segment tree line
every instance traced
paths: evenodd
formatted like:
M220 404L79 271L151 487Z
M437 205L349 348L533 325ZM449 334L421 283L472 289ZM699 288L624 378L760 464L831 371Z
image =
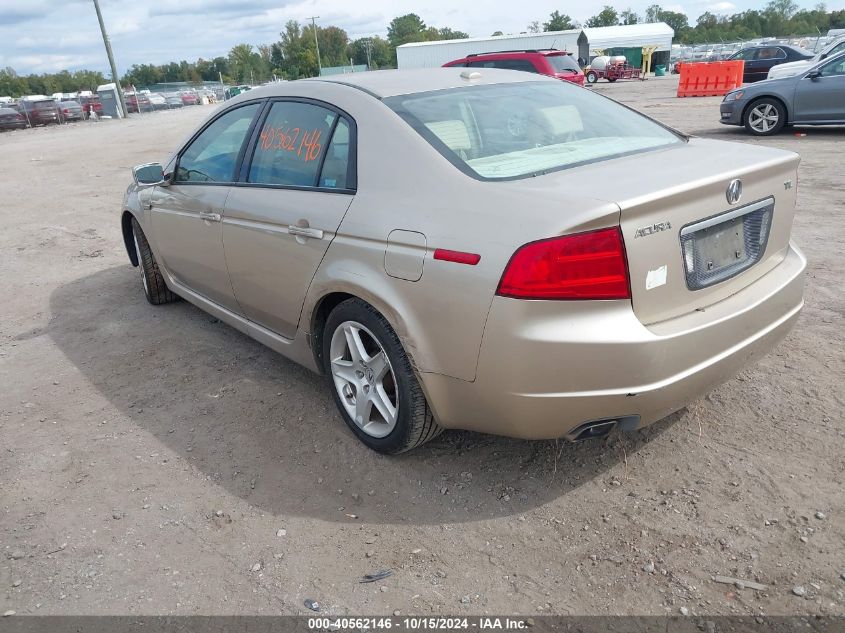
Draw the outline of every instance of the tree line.
M255 46L245 43L234 46L226 56L160 64L134 64L122 78L122 84L140 87L169 82L197 83L222 79L225 83L234 84L263 82L275 78L291 80L318 75L317 42L319 46L320 65L327 67L365 64L374 69L396 67L396 47L406 43L466 38L467 33L447 27L428 26L418 15L411 13L394 18L388 26L386 39L378 36L351 39L341 27L304 24L291 20L285 24L277 42ZM583 26L594 27L660 22L667 22L675 31L675 42L691 44L709 42L746 40L767 36L807 35L845 27L845 10L828 12L823 3L810 10L799 10L794 0L771 0L763 9L746 11L728 16L704 12L691 26L687 14L664 9L656 4L649 6L641 16L629 8L621 11L609 5L584 22ZM108 81L101 72L85 70L22 76L9 67L0 70L0 97L91 90ZM534 21L527 25L525 32L533 33L581 28L581 24L559 11L553 11L545 22ZM503 31L495 31L492 36L503 35Z

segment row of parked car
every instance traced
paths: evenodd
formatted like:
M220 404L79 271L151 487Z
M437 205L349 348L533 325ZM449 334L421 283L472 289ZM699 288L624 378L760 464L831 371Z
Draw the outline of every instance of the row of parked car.
M98 116L103 115L103 106L98 95L58 98L46 97L40 98L23 98L6 105L0 104L0 131L86 120L93 115ZM128 91L124 94L128 112L137 113L176 108L200 104L200 95L192 90L165 94Z
M176 93L138 92L128 91L124 95L129 113L136 112L136 113L167 109L178 108L185 106L201 104L201 95L194 91L183 91Z
M0 107L0 130L16 129L84 120L90 117L92 112L98 115L102 113L102 104L98 96L82 96L75 99L59 100L47 97L41 98L29 98L21 99L13 103Z

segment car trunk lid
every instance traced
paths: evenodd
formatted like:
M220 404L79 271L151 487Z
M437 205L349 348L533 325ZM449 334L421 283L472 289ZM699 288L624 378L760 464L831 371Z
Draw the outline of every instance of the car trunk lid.
M633 309L641 322L648 325L707 307L736 293L754 282L784 259L787 253L796 197L798 156L789 152L744 144L691 139L686 144L595 164L569 171L569 177L577 175L579 184L597 198L611 199L620 207L620 223L628 261ZM733 203L728 200L727 189L735 179L741 182L742 196Z

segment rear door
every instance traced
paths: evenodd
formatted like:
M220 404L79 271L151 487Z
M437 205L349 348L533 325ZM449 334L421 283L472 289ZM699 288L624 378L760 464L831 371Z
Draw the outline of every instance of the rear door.
M795 122L806 122L845 121L845 57L840 57L827 63L819 68L820 76L813 78L805 76L798 83L796 87L794 106L795 112Z
M235 296L247 318L287 338L294 338L307 289L354 196L356 185L354 120L325 103L292 99L274 101L261 125L256 129L237 185L232 188L225 205L223 228L223 240L228 270Z

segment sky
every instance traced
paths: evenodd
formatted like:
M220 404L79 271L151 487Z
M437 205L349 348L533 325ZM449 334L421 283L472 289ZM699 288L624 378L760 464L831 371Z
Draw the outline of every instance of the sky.
M545 21L554 9L582 22L599 11L608 2L621 11L629 6L641 15L654 0L614 3L607 0L581 0L576 3L535 0L524 5L512 0L486 0L482 3L457 0L366 0L359 2L344 0L137 0L100 0L102 10L120 74L134 64L190 60L226 55L231 47L238 43L267 44L277 41L286 21L293 19L303 22L312 16L319 16L317 23L323 26L334 25L345 29L351 38L376 35L386 36L387 25L393 17L411 12L419 14L428 26L449 27L469 33L472 37L485 37L498 30L508 33L520 33L534 20ZM99 70L108 75L108 66L92 0L0 0L0 68L11 66L20 74L39 73L84 69ZM753 0L673 0L662 4L663 8L686 13L694 25L697 16L706 11L728 14L762 6ZM845 9L845 0L826 2L828 10ZM796 0L801 7L812 8L819 0Z

